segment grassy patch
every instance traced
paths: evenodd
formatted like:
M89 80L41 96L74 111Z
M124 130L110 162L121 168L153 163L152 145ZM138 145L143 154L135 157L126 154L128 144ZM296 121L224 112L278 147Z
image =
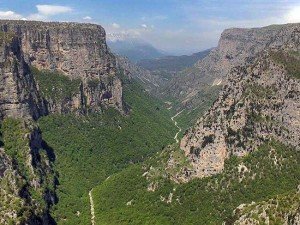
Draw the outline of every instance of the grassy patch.
M12 40L15 36L15 34L11 32L6 32L0 31L0 45L5 44L3 43L11 42Z
M299 52L290 52L279 51L275 52L271 52L270 54L273 60L278 63L282 64L286 69L289 75L293 77L293 78L300 79L300 61Z
M41 70L41 71L36 68L32 67L31 70L42 92L42 93L46 99L51 99L55 101L59 101L72 98L75 94L79 93L80 83L81 83L80 79L76 79L72 80L68 77L58 72L53 72L46 70Z

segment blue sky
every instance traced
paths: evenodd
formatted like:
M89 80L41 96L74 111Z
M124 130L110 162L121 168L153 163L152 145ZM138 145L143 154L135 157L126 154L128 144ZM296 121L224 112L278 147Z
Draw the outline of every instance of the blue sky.
M150 43L160 49L173 54L188 54L216 46L220 35L224 29L232 27L258 27L273 24L295 22L300 22L300 0L280 0L252 1L241 0L237 1L229 0L220 1L208 0L92 0L60 0L48 1L26 0L0 0L0 19L21 19L51 21L70 21L96 23L101 25L106 29L109 39L113 40L117 39L136 38L144 40Z

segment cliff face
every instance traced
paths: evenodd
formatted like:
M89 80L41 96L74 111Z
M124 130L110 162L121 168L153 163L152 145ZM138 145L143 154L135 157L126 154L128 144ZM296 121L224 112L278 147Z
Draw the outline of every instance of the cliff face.
M187 132L181 142L181 147L192 162L192 176L202 177L218 173L223 170L225 159L232 155L242 156L257 149L263 142L274 139L288 145L299 148L300 144L300 117L299 113L300 103L300 82L299 78L300 71L299 64L300 60L299 56L300 48L300 24L287 25L287 29L277 34L276 39L265 50L249 63L244 66L238 66L231 70L218 99L206 114L202 118L198 120L197 124Z
M45 115L47 111L46 105L37 90L35 82L28 66L24 60L23 53L21 49L21 44L19 38L13 33L8 32L8 33L1 32L0 43L0 74L1 72L0 81L0 118L9 117L17 118L16 117L37 119L41 115Z
M207 86L211 86L224 84L227 75L233 67L238 66L250 61L257 53L268 47L280 46L285 42L287 37L293 32L294 28L298 26L297 24L289 24L285 25L274 25L261 28L244 29L240 28L227 29L222 33L217 47L210 52L206 57L199 61L191 68L181 72L170 83L164 92L172 95L181 101L183 105L191 105L191 107L197 107L198 103L197 98L198 93L202 92Z
M55 224L49 214L50 208L56 201L55 191L56 183L56 174L52 166L55 156L51 149L43 140L40 132L34 121L40 117L52 113L66 113L70 112L85 113L92 111L100 111L104 108L111 106L123 112L122 86L121 81L117 76L117 69L114 56L108 51L105 41L105 32L103 28L97 25L68 23L50 23L26 21L0 21L0 156L0 224L21 224L40 225Z
M105 40L105 31L101 26L89 24L65 23L50 23L27 21L0 21L0 30L4 35L8 33L14 34L20 43L18 55L24 55L19 60L24 61L27 67L31 66L36 68L41 71L45 70L62 74L72 81L79 80L78 91L72 95L58 101L48 96L46 105L50 112L60 112L80 110L84 112L90 110L97 111L101 110L100 107L106 107L111 106L116 108L121 111L122 109L122 89L121 82L116 75L116 65L114 56L108 50ZM30 73L30 69L26 69L25 73ZM37 81L37 89L40 90L39 85ZM64 107L66 104L70 108ZM93 83L92 88L89 84ZM3 57L3 61L7 60Z

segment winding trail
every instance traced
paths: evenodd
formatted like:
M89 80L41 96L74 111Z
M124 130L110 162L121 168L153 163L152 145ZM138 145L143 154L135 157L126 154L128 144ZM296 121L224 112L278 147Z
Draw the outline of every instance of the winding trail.
M172 117L171 116L171 120L174 122L175 126L180 130L175 134L174 139L176 142L177 143L179 143L178 134L182 131L181 127L178 126L177 121L173 120L185 110L183 108L183 110L179 112L175 115Z
M89 192L90 203L91 213L91 224L94 225L95 225L95 215L94 204L92 194L92 190L93 190L92 188Z

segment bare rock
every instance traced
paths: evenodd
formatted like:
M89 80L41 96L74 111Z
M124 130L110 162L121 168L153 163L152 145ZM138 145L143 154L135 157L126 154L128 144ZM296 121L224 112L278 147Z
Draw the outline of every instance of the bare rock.
M232 69L228 76L223 89L217 100L204 116L197 121L196 125L187 132L181 142L181 148L184 150L185 154L191 161L195 172L193 176L200 177L208 176L219 173L224 169L224 160L232 155L243 156L253 151L264 142L269 141L274 139L281 142L299 149L300 143L300 116L299 112L300 104L300 81L295 74L289 70L288 66L280 61L288 57L291 63L297 65L300 61L298 54L300 49L300 25L287 25L286 30L281 28L281 36L277 36L275 42L272 42L271 46L261 53L252 61L242 66L238 66Z

